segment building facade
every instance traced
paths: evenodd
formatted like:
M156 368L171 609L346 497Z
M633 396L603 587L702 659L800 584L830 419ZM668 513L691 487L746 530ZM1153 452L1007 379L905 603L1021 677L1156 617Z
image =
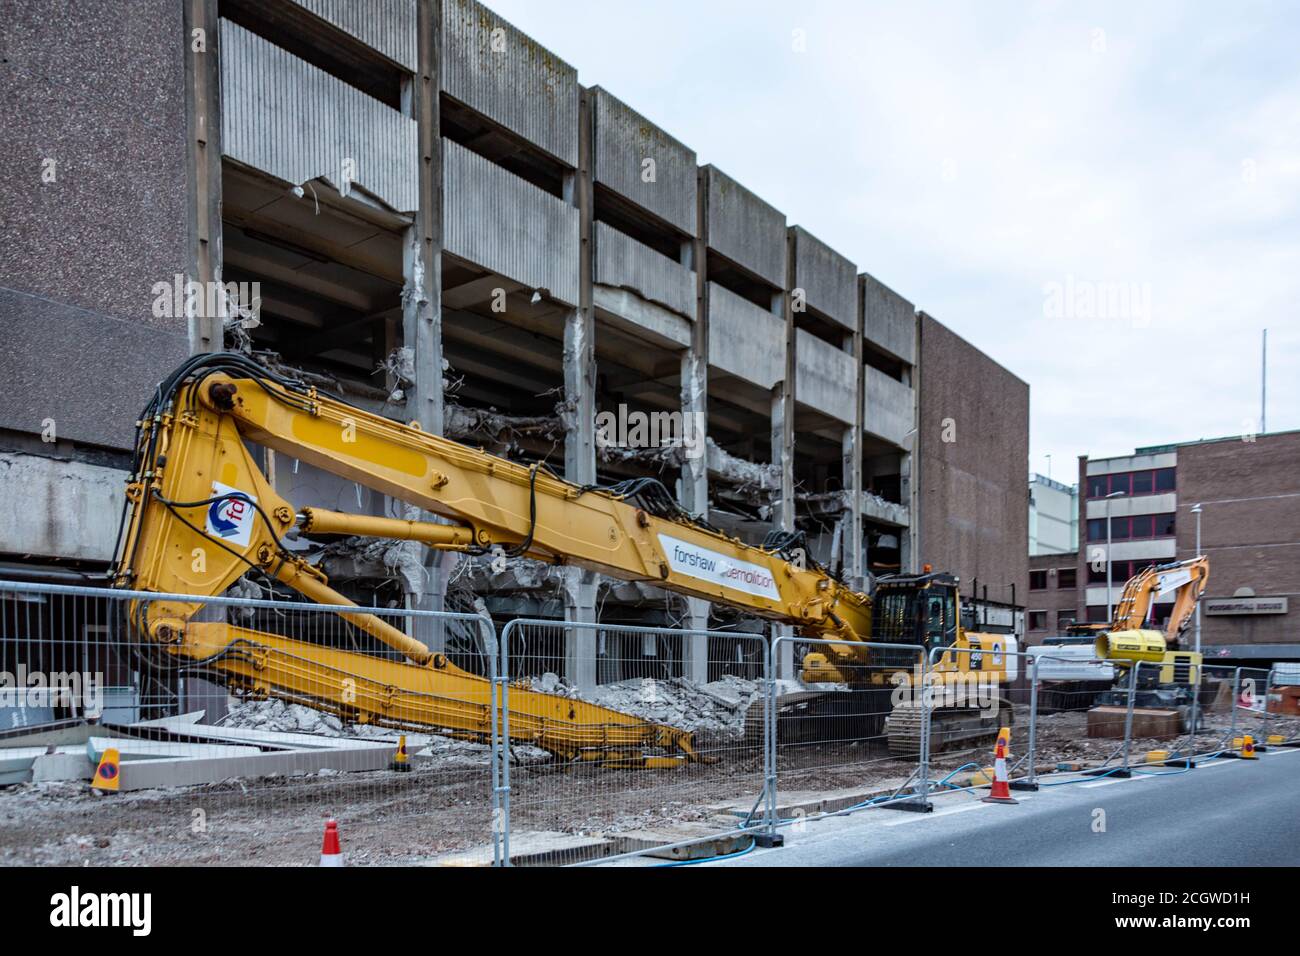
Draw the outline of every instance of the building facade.
M604 88L580 84L577 70L474 0L136 0L109 31L68 31L28 4L7 26L6 50L18 102L41 105L12 115L0 188L7 240L0 244L0 558L7 573L87 581L111 559L134 421L155 383L191 353L232 348L326 386L366 409L521 460L546 461L576 483L659 477L688 510L755 544L773 529L803 532L812 556L863 588L875 575L932 564L985 584L1006 604L1026 573L1022 470L1027 457L1028 387L743 185ZM335 552L327 558L331 580L350 597L438 608L481 597L494 615L760 628L701 602L676 600L648 584L607 581L519 561L502 573L441 553L401 553L399 566ZM400 502L280 456L267 466L276 489L298 505L401 515ZM698 423L698 451L597 426L602 414L614 423L648 419ZM946 419L956 418L962 439L950 447L938 437ZM130 70L100 69L129 55Z
M1066 485L1036 473L1029 481L1029 539L1031 556L1075 552L1079 548L1078 531L1078 488L1074 485Z
M1031 556L1027 632L1031 643L1061 631L1072 609L1078 621L1107 622L1127 580L1145 567L1205 554L1210 560L1210 578L1201 606L1201 646L1212 659L1241 662L1300 659L1300 617L1294 605L1300 588L1300 433L1295 431L1191 442L1137 449L1133 455L1101 459L1079 458L1079 523L1082 541L1073 561L1075 591L1061 587L1061 556ZM1168 619L1174 596L1158 597L1151 620L1158 624ZM1189 645L1195 642L1194 628L1186 633Z

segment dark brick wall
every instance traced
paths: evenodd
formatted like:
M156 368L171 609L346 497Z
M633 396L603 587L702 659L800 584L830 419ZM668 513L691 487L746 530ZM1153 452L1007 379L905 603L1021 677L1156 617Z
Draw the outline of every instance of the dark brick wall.
M1028 586L1028 385L924 312L917 317L920 324L919 430L916 456L920 526L917 561L959 574L965 594L977 580L981 592L986 584L990 600L1009 601L1013 582L1017 603L1024 605ZM953 441L945 441L945 429L951 426Z
M1179 559L1193 555L1195 546L1195 518L1189 509L1202 501L1202 548L1210 557L1211 567L1207 598L1231 597L1238 588L1249 587L1259 596L1288 595L1289 609L1287 615L1249 616L1202 616L1203 645L1300 643L1300 497L1268 497L1300 494L1300 431L1259 436L1252 442L1233 439L1178 447L1177 481L1178 509L1177 542Z
M1064 633L1065 628L1059 625L1059 612L1066 611L1077 620L1081 620L1079 614L1082 590L1077 587L1060 587L1060 570L1077 568L1077 552L1029 556L1028 567L1030 571L1046 570L1046 588L1042 590L1027 590L1024 602L1026 612L1047 611L1045 627L1031 630L1028 615L1026 619L1026 641L1030 644L1038 644L1046 637Z
M0 112L4 117L0 161L0 427L38 433L43 419L54 418L59 437L95 445L124 446L152 385L188 353L185 318L154 318L152 286L185 271L187 256L187 191L184 79L185 41L180 4L172 0L79 0L37 4L0 0ZM55 160L56 182L42 182L43 161Z

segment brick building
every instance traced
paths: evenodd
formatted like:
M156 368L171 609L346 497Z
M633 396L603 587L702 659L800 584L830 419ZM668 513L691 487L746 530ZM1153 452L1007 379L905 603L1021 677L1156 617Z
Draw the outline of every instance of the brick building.
M1075 589L1061 587L1062 556L1031 557L1026 636L1032 644L1061 631L1072 607L1077 621L1107 622L1127 579L1149 565L1188 558L1197 553L1197 512L1200 508L1201 550L1211 561L1210 581L1202 604L1201 643L1206 655L1220 661L1300 660L1300 491L1300 432L1292 431L1140 448L1132 456L1079 460L1079 551L1073 557ZM1157 600L1151 619L1158 624L1168 619L1173 596L1164 596Z

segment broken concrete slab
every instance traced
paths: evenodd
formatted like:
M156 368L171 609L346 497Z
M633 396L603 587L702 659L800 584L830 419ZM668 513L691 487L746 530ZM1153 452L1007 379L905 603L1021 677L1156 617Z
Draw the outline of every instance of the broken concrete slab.
M153 740L139 740L124 738L92 737L85 745L88 758L98 763L107 748L116 748L123 763L138 760L185 759L245 756L259 754L258 748L204 743L176 743Z
M388 748L361 746L347 749L282 751L266 753L256 752L249 756L201 757L124 761L121 768L120 787L122 791L190 786L236 778L315 773L324 770L355 772L387 769L392 758Z
M391 748L396 744L397 738L366 738L330 736L258 729L241 726L191 724L182 717L151 721L147 725L170 731L182 733L191 740L195 738L239 744L260 748L293 749L331 749L364 747ZM408 735L408 746L415 746L410 738L415 735Z
M95 765L84 752L59 752L51 754L46 754L36 757L31 766L31 782L39 784L57 781L71 781L76 780L89 781L94 777Z
M578 835L553 831L521 831L510 834L510 861L512 865L541 865L571 862L574 854L581 853L584 859L611 855L616 851L610 838L598 835ZM469 850L439 856L415 865L440 866L491 866L495 857L491 844Z
M677 861L702 860L737 852L747 848L752 838L751 834L740 832L718 832L713 828L702 825L683 824L617 833L612 838L616 854L638 852L646 856Z

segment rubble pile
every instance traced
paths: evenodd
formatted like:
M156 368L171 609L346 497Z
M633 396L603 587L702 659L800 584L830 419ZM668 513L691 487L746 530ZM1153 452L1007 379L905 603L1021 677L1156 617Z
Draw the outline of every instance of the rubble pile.
M529 680L532 690L584 701L634 715L643 719L693 732L701 730L737 738L743 736L747 712L763 691L761 682L728 675L718 680L703 684L680 677L665 680L650 678L633 679L601 685L585 693L580 692L557 675L549 672Z

